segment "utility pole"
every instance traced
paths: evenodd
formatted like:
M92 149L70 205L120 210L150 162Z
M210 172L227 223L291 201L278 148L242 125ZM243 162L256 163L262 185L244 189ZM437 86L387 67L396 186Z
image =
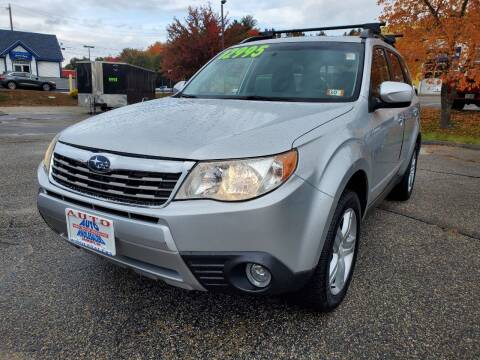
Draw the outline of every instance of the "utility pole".
M10 25L11 31L13 31L13 27L12 14L11 4L9 3L7 8L5 8L9 11Z
M225 30L224 21L224 12L223 7L226 2L226 0L221 0L221 37L221 46L222 50L224 49L225 45L224 34Z
M91 52L90 54L91 49L96 48L93 46L87 45L83 45L83 47L88 49L88 57L90 62L91 58Z

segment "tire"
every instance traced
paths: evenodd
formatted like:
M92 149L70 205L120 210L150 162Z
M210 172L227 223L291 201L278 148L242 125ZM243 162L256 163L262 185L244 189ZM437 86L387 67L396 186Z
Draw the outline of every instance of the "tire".
M304 288L294 295L297 302L304 306L323 312L329 312L335 309L343 300L347 292L353 273L358 251L360 237L361 207L358 195L353 191L346 189L340 198L333 216L320 258L312 276ZM352 222L347 226L346 222L349 218ZM336 235L344 235L344 231L346 235L341 237ZM346 243L347 247L341 245ZM344 269L342 273L340 269Z
M413 191L416 175L419 146L417 146L413 153L406 171L405 172L400 181L389 194L388 198L392 200L402 201L406 201L410 198Z
M17 88L17 84L15 82L11 81L7 83L7 88L11 90L15 90Z
M465 105L465 101L463 100L455 100L452 105L452 109L460 111L463 110L463 109Z
M51 86L48 84L46 83L42 85L42 90L45 91L49 91L51 90Z

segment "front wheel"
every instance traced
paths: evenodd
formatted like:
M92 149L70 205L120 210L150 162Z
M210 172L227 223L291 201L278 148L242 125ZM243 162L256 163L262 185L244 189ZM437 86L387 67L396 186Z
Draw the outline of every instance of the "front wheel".
M49 91L51 90L51 86L48 84L43 84L42 87L43 91Z
M319 311L326 312L334 310L342 301L346 294L353 272L357 256L360 233L361 209L358 195L354 192L347 189L342 195L340 199L331 222L330 226L318 264L311 279L302 290L298 293L296 297L302 304Z

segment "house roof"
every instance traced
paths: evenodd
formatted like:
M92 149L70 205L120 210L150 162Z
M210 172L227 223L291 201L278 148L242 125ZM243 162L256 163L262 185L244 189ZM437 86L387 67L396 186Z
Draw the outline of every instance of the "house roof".
M56 36L54 35L28 32L4 30L0 30L0 56L3 56L12 50L18 45L22 46L39 60L59 62L63 61L63 56Z

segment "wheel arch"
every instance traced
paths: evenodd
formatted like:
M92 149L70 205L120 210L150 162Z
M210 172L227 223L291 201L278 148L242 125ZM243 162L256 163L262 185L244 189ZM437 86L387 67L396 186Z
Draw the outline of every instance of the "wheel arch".
M362 218L366 211L368 200L368 179L367 175L365 171L361 169L359 169L351 176L342 192L342 193L347 189L351 190L355 192L359 198L361 206L361 212Z
M416 143L417 148L420 149L422 141L422 136L420 131L417 136Z

